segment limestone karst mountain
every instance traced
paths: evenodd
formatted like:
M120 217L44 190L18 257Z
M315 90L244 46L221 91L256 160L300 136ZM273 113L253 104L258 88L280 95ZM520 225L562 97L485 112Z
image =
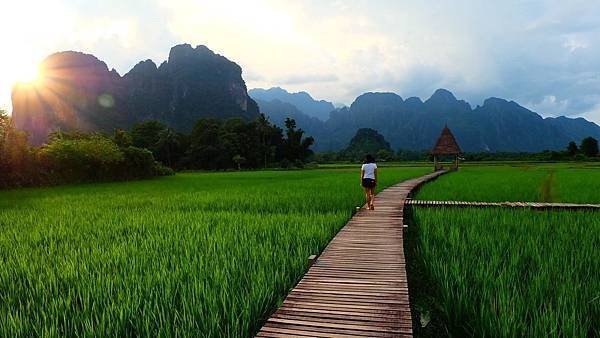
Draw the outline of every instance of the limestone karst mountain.
M12 93L14 121L17 127L30 133L30 142L37 144L44 142L49 131L59 129L63 130L102 131L110 132L115 128L126 128L134 123L149 119L156 119L164 122L178 130L189 131L198 119L204 117L215 117L219 118L238 117L253 119L258 116L258 106L248 95L240 66L204 46L191 47L188 43L172 47L168 59L158 67L150 60L140 62L129 72L122 77L114 70L109 70L106 64L92 55L70 51L55 53L46 58L41 64L42 79L34 84L16 84Z

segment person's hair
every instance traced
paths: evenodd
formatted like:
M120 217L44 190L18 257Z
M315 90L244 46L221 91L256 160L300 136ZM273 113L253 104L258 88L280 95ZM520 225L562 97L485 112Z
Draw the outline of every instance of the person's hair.
M365 157L364 163L366 164L367 163L373 163L375 162L375 158L371 155L369 154L368 153Z

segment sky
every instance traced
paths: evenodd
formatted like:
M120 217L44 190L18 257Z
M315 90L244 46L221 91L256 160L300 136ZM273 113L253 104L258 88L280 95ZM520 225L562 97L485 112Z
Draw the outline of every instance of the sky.
M491 96L513 100L544 116L581 116L600 124L600 0L576 1L408 1L318 0L274 1L114 0L0 0L1 25L0 34L0 108L10 109L10 90L16 80L25 81L35 77L37 63L55 51L75 50L93 54L123 75L141 60L153 59L158 65L167 58L170 47L179 43L202 44L240 65L248 88L280 86L290 91L307 91L314 97L348 105L361 93L372 91L395 92L403 97L418 96L426 100L437 88L446 88L475 107Z

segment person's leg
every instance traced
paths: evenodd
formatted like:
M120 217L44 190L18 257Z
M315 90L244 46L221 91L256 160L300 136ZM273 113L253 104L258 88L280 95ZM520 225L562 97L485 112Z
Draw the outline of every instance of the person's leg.
M369 188L365 187L364 187L366 203L367 209L370 207L370 202L371 204L370 198L371 194L370 196Z
M370 203L369 205L370 209L374 209L374 188L369 188L369 199Z

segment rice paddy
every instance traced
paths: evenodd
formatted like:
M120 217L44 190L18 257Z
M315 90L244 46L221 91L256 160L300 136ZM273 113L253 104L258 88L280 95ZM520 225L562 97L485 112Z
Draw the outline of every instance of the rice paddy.
M506 164L498 165L465 166L457 172L439 178L435 183L424 186L414 198L426 200L451 200L496 202L513 201L546 202L595 203L600 203L600 166L580 164Z
M341 167L315 170L213 173L185 173L148 181L0 191L0 336L231 336L252 336L307 270L309 255L319 253L364 201L356 168ZM414 313L434 313L435 335L472 336L598 336L600 312L600 219L598 211L535 211L523 209L431 208L412 207L412 224L407 238L415 248L407 254L409 266L417 262L431 281L418 294L426 294L427 302L411 299ZM416 199L480 201L530 201L600 203L600 166L583 164L514 164L467 166L422 187ZM378 190L403 180L430 172L430 166L382 166ZM414 331L417 335L428 335L426 328Z
M314 170L281 172L189 173L148 181L107 184L95 184L36 189L24 189L0 192L0 336L194 336L251 336L306 271L308 256L320 252L363 201L357 168L338 170ZM379 189L408 178L418 176L428 171L426 167L395 167L381 172Z
M437 292L430 291L433 306L429 309L419 308L419 312L437 311L442 317L444 332L454 336L501 337L590 337L599 335L600 301L600 262L598 258L598 246L600 242L600 218L597 212L583 211L533 211L518 209L435 208L413 208L414 221L417 225L419 245L413 258L420 261L436 286Z
M412 207L413 226L406 240L415 242L409 252L409 277L413 276L411 294L416 318L426 317L433 322L429 328L417 325L416 336L437 336L441 335L462 336L535 337L590 337L600 335L600 261L597 256L600 243L600 214L596 211L537 211L522 209L490 208L426 208ZM416 195L416 199L483 201L523 201L593 203L600 203L600 167L586 165L555 164L539 165L470 166L444 176L422 188Z

